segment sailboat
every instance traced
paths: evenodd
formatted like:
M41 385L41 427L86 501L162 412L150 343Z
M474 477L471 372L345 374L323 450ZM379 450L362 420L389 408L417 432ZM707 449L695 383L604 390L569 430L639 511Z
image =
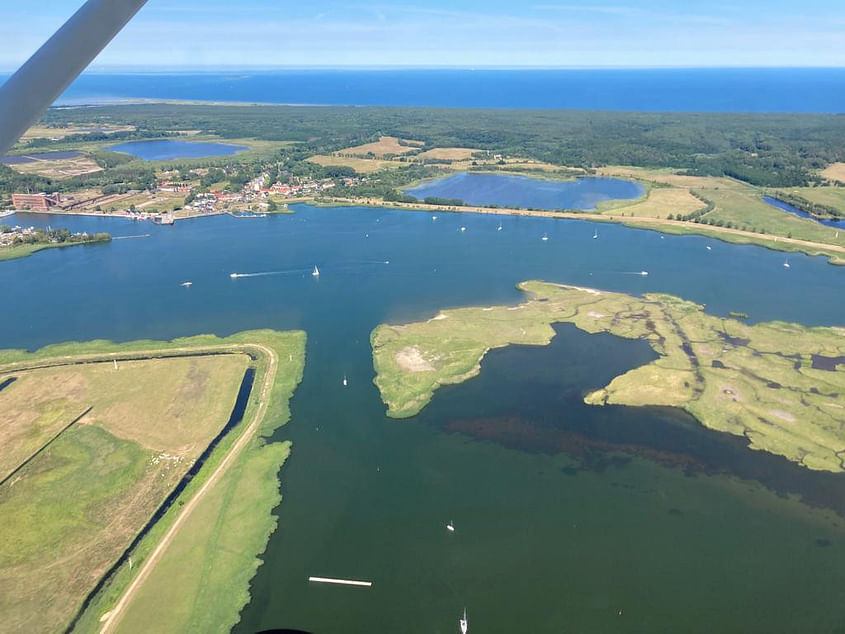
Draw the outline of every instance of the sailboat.
M348 384L348 381L346 375L344 375L343 380L343 385L345 388Z
M543 237L541 239L543 242L548 241L549 238L548 238L547 234L544 233Z
M463 616L464 617L460 619L460 625L461 633L463 634L467 634L468 630L468 621L466 613L466 607L464 610Z
M598 233L597 229L595 229L593 239L598 239Z
M783 265L784 268L790 268L790 265L788 261L785 261Z
M312 276L315 277L315 278L320 276L320 273L318 268L315 264L314 270L313 268Z
M455 528L453 523L450 519L450 521L446 526L447 530L450 532L454 532L455 530Z
M186 281L181 284L182 287L186 287L187 288L192 286L194 284L190 281Z
M500 222L498 226L497 231L502 231L503 229L502 223Z

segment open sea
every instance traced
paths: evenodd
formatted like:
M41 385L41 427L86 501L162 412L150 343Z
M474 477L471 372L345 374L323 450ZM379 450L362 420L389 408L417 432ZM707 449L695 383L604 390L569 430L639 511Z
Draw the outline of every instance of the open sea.
M565 109L685 112L778 112L845 113L845 68L796 69L525 70L310 70L146 73L123 74L88 72L75 82L60 99L59 104L83 104L140 99L159 99L275 103L279 104L416 106L471 108Z

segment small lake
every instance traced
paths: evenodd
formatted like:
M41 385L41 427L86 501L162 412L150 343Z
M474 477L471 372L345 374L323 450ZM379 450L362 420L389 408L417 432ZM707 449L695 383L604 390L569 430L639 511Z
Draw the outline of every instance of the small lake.
M792 214L803 218L807 218L824 225L836 228L841 228L845 229L845 219L838 220L826 219L819 219L804 211L792 205L769 196L763 196L763 200L768 204Z
M503 207L551 210L561 209L594 210L598 204L610 200L635 199L643 195L646 190L640 184L629 181L611 178L580 178L568 181L547 180L515 175L483 173L461 173L409 189L404 192L419 199L434 197L450 199L459 199L470 205L497 205Z
M203 158L218 156L230 156L250 149L249 147L229 144L205 142L195 142L164 140L154 140L125 143L105 148L110 151L125 153L147 161L155 161L179 159Z

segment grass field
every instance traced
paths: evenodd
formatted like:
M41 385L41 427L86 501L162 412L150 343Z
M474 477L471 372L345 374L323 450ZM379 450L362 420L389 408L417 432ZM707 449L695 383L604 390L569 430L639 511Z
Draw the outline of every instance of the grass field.
M244 415L244 425L226 436L174 505L131 553L135 566L122 565L82 615L74 632L98 632L105 626L107 631L134 632L229 631L249 597L249 581L260 562L259 557L277 522L271 511L280 503L278 471L290 450L289 443L268 442L267 438L290 418L288 402L301 378L305 359L305 335L301 332L252 331L221 339L207 335L165 344L170 348L200 347L250 349L258 356L255 385ZM144 350L152 342L137 342L131 345ZM159 553L162 542L173 531L172 538ZM106 351L114 345L104 342L97 346ZM231 465L220 473L229 458ZM212 485L204 495L200 495L206 486ZM236 453L241 442L244 448Z
M350 167L362 174L370 174L385 169L398 169L403 167L407 164L401 162L375 159L369 159L350 156L338 156L316 155L308 158L308 161L323 166L341 166Z
M713 210L702 216L702 220L709 220L765 236L765 241L771 243L775 237L792 238L818 243L845 246L845 231L838 235L836 230L809 219L801 218L763 202L763 190L733 179L721 177L703 177L679 175L668 169L653 170L642 168L620 167L609 167L598 170L601 175L635 178L646 183L656 183L669 186L697 194L699 198L713 203ZM614 215L637 215L632 208L620 205L613 208ZM690 223L689 233L704 233L708 227L704 224Z
M845 187L822 186L820 187L788 188L775 190L787 194L796 195L812 203L823 205L836 209L845 215Z
M248 360L244 354L221 356L122 362L115 371L113 363L106 363L12 372L17 380L0 393L0 427L2 434L4 476L42 448L43 444L90 406L91 412L39 453L0 488L0 529L5 537L0 544L0 609L12 630L54 631L63 627L99 577L118 556L227 421Z
M706 206L700 199L695 197L688 189L672 187L650 188L644 201L633 204L621 203L610 205L603 205L599 207L602 213L609 214L617 213L624 208L624 212L639 217L666 218L670 215L684 215L692 213Z
M116 132L126 132L135 130L135 126L123 125L93 124L89 126L81 125L76 125L65 127L52 127L41 125L32 126L21 138L22 142L37 138L58 139L62 139L70 135L87 134L93 131Z
M26 257L43 250L54 248L67 248L88 245L100 244L100 242L64 242L66 243L46 244L23 245L8 247L0 247L0 262Z
M656 361L617 377L605 388L585 397L589 404L655 405L683 407L709 428L746 437L750 447L781 455L810 469L843 472L845 409L839 396L845 392L845 363L823 370L824 360L845 356L845 328L805 328L796 324L771 323L748 326L738 321L708 316L700 306L666 295L650 295L640 298L614 293L528 281L519 286L531 299L519 305L445 310L429 321L399 326L381 325L371 334L377 385L392 417L410 417L422 409L440 385L462 382L480 373L480 361L489 349L515 344L546 345L555 334L550 324L566 321L589 333L606 332L625 338L646 339L659 356Z
M75 157L55 160L41 159L36 159L31 162L11 165L12 169L23 174L34 174L57 179L65 179L73 177L102 171L101 167L90 157L83 155Z
M828 180L835 181L845 184L845 163L841 162L837 162L830 165L821 172L821 175Z
M410 140L404 140L407 145L401 144L399 138L388 136L381 136L379 141L343 149L336 152L337 155L356 156L365 156L371 154L377 158L381 158L387 155L401 155L409 153L419 149L423 144L422 142Z

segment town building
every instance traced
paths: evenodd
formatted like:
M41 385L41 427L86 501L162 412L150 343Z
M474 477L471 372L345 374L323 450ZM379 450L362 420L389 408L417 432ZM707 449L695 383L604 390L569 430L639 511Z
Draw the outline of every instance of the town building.
M48 195L44 193L39 194L13 194L12 197L13 206L17 209L21 210L46 211L55 206L60 205L61 199L59 194Z

